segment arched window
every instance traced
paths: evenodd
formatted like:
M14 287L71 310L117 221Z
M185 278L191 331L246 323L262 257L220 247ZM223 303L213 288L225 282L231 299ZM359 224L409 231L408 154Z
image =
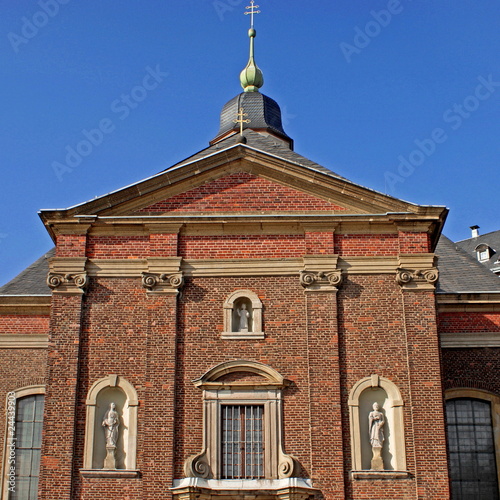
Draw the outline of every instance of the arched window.
M111 375L95 382L89 391L86 403L87 410L86 415L86 426L84 460L84 467L81 471L82 475L92 476L94 471L122 476L128 471L136 475L137 408L138 404L137 394L134 387L125 379L116 375ZM113 439L114 443L113 456L110 456L107 428L103 427L103 422L112 405L118 424Z
M474 389L455 389L446 392L446 413L452 499L457 500L473 498L479 498L483 500L496 500L500 498L499 488L500 434L500 398L485 391Z
M9 393L7 397L7 418L6 447L4 457L4 477L3 498L11 500L36 500L38 496L38 483L40 466L45 386L30 386Z
M407 477L404 432L403 409L404 404L397 386L387 379L374 374L357 382L352 389L349 398L350 423L351 433L352 473L354 478L374 478L391 476L396 477ZM374 403L378 404L385 421L383 431L385 440L383 445L381 454L383 463L383 470L371 471L372 448L369 432L369 416Z

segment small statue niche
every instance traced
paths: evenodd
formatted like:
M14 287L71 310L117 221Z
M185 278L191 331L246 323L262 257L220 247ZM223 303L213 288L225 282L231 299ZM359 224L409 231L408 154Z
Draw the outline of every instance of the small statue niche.
M253 315L252 302L247 298L243 297L234 302L233 314L232 331L244 333L253 332Z

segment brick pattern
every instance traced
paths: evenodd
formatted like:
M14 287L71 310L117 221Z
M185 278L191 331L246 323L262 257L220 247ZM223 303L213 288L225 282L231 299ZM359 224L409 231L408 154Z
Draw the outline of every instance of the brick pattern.
M128 258L132 259L148 257L150 248L149 240L149 236L89 236L87 246L87 257L99 259L121 259Z
M399 246L398 235L394 234L335 234L335 253L344 256L396 256L399 252Z
M169 199L161 201L137 211L140 213L173 212L221 212L290 211L344 211L345 208L294 189L273 182L246 172L238 172L206 183L201 186L180 194Z
M31 335L49 334L49 322L50 318L49 316L23 315L17 315L12 314L8 315L0 315L0 335L5 334L22 334Z
M438 328L441 333L454 333L491 332L500 332L500 313L488 313L454 312L448 313L440 313L438 316Z
M72 499L72 480L76 417L75 411L76 401L76 392L79 375L78 369L82 295L69 296L54 294L52 298L48 361L48 378L45 404L39 491L39 499Z
M76 235L72 234L68 235L62 234L57 236L56 245L56 257L85 257L86 235Z
M178 234L151 234L149 241L150 242L149 255L153 257L168 257L177 256L178 252Z
M404 254L413 253L426 253L430 252L430 241L428 233L418 232L405 232L399 231L399 237L400 253Z
M301 257L306 253L305 244L305 239L303 235L239 235L209 236L201 235L197 236L193 235L181 235L179 239L179 255L185 258L195 259L206 258L246 258Z
M331 232L305 232L305 239L306 253L310 255L330 254L334 254L334 234Z

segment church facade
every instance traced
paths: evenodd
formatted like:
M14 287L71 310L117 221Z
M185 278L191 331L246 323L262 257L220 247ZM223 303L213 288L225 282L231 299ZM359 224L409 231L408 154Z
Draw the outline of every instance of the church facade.
M500 289L498 278L441 235L448 209L408 203L358 185L298 154L283 128L278 104L258 91L264 81L253 59L254 30L249 30L253 51L241 78L244 92L225 104L221 114L221 128L209 147L159 174L118 191L65 210L43 210L40 216L56 247L0 290L0 368L2 459L2 499L121 499L126 500L193 499L392 499L499 498L500 449Z

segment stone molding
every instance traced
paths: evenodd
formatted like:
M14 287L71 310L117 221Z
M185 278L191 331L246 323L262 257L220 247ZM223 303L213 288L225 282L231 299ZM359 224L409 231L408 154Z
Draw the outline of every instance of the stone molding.
M75 274L68 273L66 274L48 273L47 280L47 285L52 289L54 293L79 294L84 294L88 281L88 276L86 272Z
M53 293L68 294L84 294L88 283L88 274L86 270L87 257L54 257L49 260L49 272L47 278L47 284L53 291Z
M437 259L434 254L427 254L403 254L399 255L399 266L396 271L396 281L403 289L412 290L434 290L439 277L439 272L435 264Z
M455 293L437 293L436 297L438 312L479 312L488 313L500 312L500 292L459 292Z
M0 336L0 349L48 349L48 335L40 334L33 335L31 334L5 334Z
M485 332L445 333L440 333L440 342L441 348L480 348L487 347L491 348L496 347L500 347L500 331L496 332Z
M177 294L184 283L183 273L165 274L167 273L158 274L142 272L142 286L148 290L148 292L159 293L173 293Z
M147 259L147 271L142 272L142 286L147 289L148 293L169 293L177 294L184 284L184 277L180 268L182 257L151 257Z
M185 277L214 277L237 276L294 276L304 269L304 258L257 258L255 259L183 259L177 269L181 271ZM135 278L147 269L149 272L166 273L165 269L152 271L148 263L153 260L149 259L89 259L86 269L89 276L106 277L126 277ZM398 257L383 257L377 256L371 257L355 256L353 257L338 258L337 269L350 274L394 274L398 266Z
M51 294L46 295L20 296L0 296L0 315L13 315L46 316L50 315Z
M338 255L314 256L303 256L303 268L300 272L300 284L308 291L336 291L342 282L342 271L337 268L338 260Z
M310 500L320 491L312 487L311 480L294 477L284 479L234 480L220 480L189 477L182 479L175 479L170 490L176 500L209 500L213 498L230 498L236 500L271 498L279 500Z
M140 470L133 470L117 469L113 470L95 469L80 469L79 471L81 476L87 478L117 478L121 479L130 478L136 478L140 476Z
M351 471L351 477L354 479L360 480L364 479L367 480L382 479L386 480L391 479L391 480L398 479L405 479L410 477L409 472L405 471L378 471L364 470L362 471Z
M256 294L250 290L236 290L228 296L223 306L224 322L224 330L220 337L229 340L260 339L266 338L262 328L262 303ZM236 300L244 298L251 302L252 310L252 331L243 332L234 330L234 311Z
M203 390L203 448L199 454L188 457L184 464L184 473L187 478L219 479L221 458L220 441L220 422L221 408L222 404L241 405L258 404L264 407L263 436L265 453L264 468L264 475L266 479L282 479L292 477L301 469L295 458L284 453L282 446L282 388L287 384L282 375L272 368L264 364L245 360L237 360L217 365L193 382L195 386ZM262 383L248 383L237 381L225 383L219 379L225 375L238 372L245 373L251 373L262 377Z

